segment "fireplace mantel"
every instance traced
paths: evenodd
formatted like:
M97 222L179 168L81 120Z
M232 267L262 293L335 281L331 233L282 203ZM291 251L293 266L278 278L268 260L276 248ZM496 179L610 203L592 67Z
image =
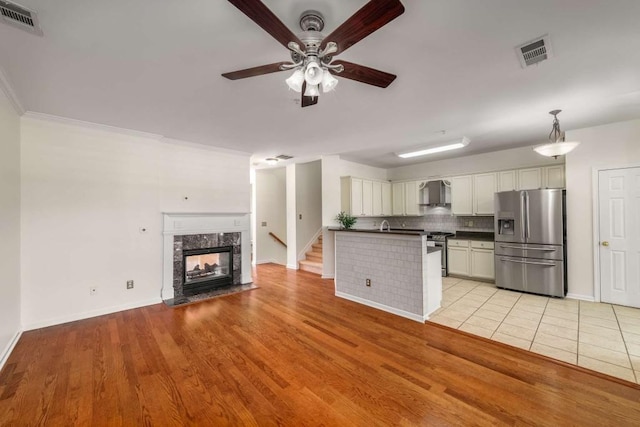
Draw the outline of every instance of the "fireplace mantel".
M162 296L163 300L174 298L173 279L173 265L174 235L186 235L237 232L241 233L241 244L242 248L241 259L241 284L247 284L252 282L251 269L251 247L250 224L250 213L176 213L168 212L163 214L163 279Z

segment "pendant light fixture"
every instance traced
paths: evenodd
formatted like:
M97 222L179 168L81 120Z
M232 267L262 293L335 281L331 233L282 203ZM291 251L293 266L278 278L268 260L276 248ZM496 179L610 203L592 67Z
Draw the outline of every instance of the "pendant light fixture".
M550 143L539 145L534 147L533 150L544 156L557 158L558 156L567 154L578 146L581 142L569 142L565 141L565 132L561 131L557 115L563 110L553 110L548 113L554 116L552 131L549 136Z

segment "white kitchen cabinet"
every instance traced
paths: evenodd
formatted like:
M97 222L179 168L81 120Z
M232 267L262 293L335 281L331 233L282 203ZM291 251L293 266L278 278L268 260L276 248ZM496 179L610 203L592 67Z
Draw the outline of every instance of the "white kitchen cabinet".
M514 170L510 170L508 171L504 171L498 172L498 191L510 191L518 189L517 182L517 172Z
M473 215L494 215L494 196L497 189L497 177L495 173L488 173L484 174L479 174L473 175Z
M542 168L529 168L525 169L518 169L518 190L525 190L538 189L543 187L542 176Z
M488 173L482 174L454 177L451 180L451 185L452 215L494 215L494 195L497 190L497 177L495 173Z
M390 183L347 176L341 178L341 210L358 217L367 216L378 216L391 215L391 188Z
M396 216L400 216L404 215L405 198L404 189L404 183L400 182L401 183L392 183L392 215Z
M383 212L382 205L382 183L377 181L372 181L372 216L382 216L382 210Z
M372 216L373 212L373 182L368 180L362 180L362 216Z
M470 276L474 278L478 278L490 280L495 280L494 246L494 242L478 241L470 241Z
M405 200L405 215L414 216L420 215L419 196L419 182L417 181L404 182Z
M448 239L448 269L450 274L479 279L490 280L495 280L494 265L494 242L488 241L476 241Z
M392 183L392 214L395 216L420 216L419 195L419 181L410 181L408 182L402 182Z
M470 174L469 176L463 176L453 177L451 180L451 210L453 215L473 215L473 178Z
M469 242L466 240L454 240L450 239L448 242L447 257L448 255L448 272L455 275L468 276L470 275L469 253Z
M543 179L543 183L544 187L549 188L565 188L565 170L564 165L555 165L542 168Z
M388 216L392 215L392 194L391 183L387 182L381 182L381 196L382 208L381 212L383 216Z

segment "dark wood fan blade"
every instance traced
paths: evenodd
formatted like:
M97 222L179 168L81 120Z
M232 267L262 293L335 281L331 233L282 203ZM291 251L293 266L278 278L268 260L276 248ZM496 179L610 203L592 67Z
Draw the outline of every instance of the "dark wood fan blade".
M343 64L344 70L340 73L332 72L334 75L383 88L387 87L394 81L397 76L393 74L388 73L358 64L340 60L336 60L331 63L333 65Z
M231 3L262 28L281 44L286 47L292 41L297 43L301 46L305 46L293 32L292 32L278 19L276 15L259 0L227 0Z
M303 85L302 90L302 94L301 107L305 107L314 105L318 103L318 96L314 97L304 96L304 94L306 90L306 82L304 82Z
M324 39L320 47L324 49L327 43L332 41L336 43L338 48L336 55L344 51L399 16L405 11L404 7L399 0L371 0Z
M251 77L272 73L282 71L279 67L287 62L280 62L246 69L226 73L223 73L222 76L231 80L236 80Z

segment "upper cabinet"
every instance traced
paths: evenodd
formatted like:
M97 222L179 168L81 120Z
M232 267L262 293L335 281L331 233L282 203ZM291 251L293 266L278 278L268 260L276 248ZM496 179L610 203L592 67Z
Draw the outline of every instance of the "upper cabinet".
M542 168L543 170L543 181L544 187L549 188L565 188L565 170L564 165L555 165Z
M397 182L392 184L392 215L397 216L417 216L421 215L421 210L419 205L420 201L419 193L421 181L410 181L406 182Z
M517 189L517 173L514 169L510 171L502 171L497 173L498 179L498 191L511 191Z
M341 177L341 210L354 216L380 216L391 215L391 184L387 182L370 180L353 177Z
M463 176L453 177L451 180L451 209L453 215L473 215L473 178L470 174L469 176Z
M526 169L521 169L517 170L518 174L518 185L517 189L521 190L525 190L538 189L543 187L542 182L542 168L530 168Z
M472 175L455 177L451 178L452 212L453 215L494 215L494 194L497 190L497 175L494 173Z
M484 174L479 174L473 175L474 180L473 187L473 211L474 215L494 215L494 194L498 191L497 176L495 173L486 173Z
M505 171L499 172L500 181L499 184L500 191L517 190L528 190L544 188L565 188L565 168L563 164L543 167L522 169L511 171ZM514 174L514 181L511 181L511 174Z

